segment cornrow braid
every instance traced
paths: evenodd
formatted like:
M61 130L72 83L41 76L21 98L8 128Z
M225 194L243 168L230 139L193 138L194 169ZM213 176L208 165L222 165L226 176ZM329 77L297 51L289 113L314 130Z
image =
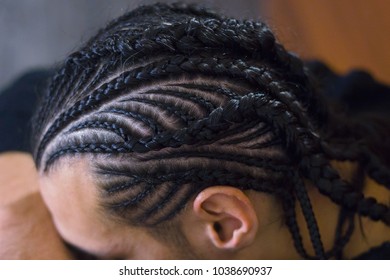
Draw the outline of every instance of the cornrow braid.
M184 24L174 23L164 24L154 28L148 28L138 33L131 29L129 34L121 34L121 36L113 32L112 38L108 37L97 41L94 47L87 47L80 51L75 53L68 58L63 69L58 72L66 79L71 75L74 77L85 74L85 69L95 68L100 63L117 65L112 58L107 63L106 59L114 54L118 53L120 59L115 61L127 61L133 65L139 60L150 54L154 54L158 50L161 54L166 48L169 53L173 50L177 53L183 52L185 55L189 52L194 53L209 48L215 49L224 48L234 42L233 49L242 55L247 51L249 56L260 55L265 59L272 60L273 64L282 61L277 67L294 67L294 79L304 79L303 69L301 61L293 56L287 55L282 46L275 44L275 39L272 33L264 24L247 21L242 22L230 19L211 19L205 20L201 23L197 21L192 17L188 17L188 23ZM48 99L53 99L49 102L52 107L56 100L62 100L54 94L64 92L51 87L52 92ZM210 33L216 36L215 40L211 40L206 37L202 40L196 35L206 33L205 27L211 28ZM70 72L68 69L72 67L81 70L80 75L76 75L78 71L74 71L69 74L64 74ZM141 19L137 18L137 26L142 24L142 20L148 17L145 13ZM172 25L177 26L178 30L175 33ZM281 57L279 60L274 58L277 53ZM198 39L197 43L192 41L188 42L191 37L193 41ZM106 76L99 72L97 76ZM98 61L102 56L105 61ZM117 27L113 28L122 28L120 23ZM150 26L149 20L145 26ZM239 35L233 36L239 30ZM160 41L160 35L165 39ZM177 38L183 38L183 43ZM97 45L99 45L101 50L97 50ZM164 38L165 31L168 34Z
M90 160L96 183L101 190L100 201L104 210L131 225L152 228L173 220L196 194L213 185L229 185L244 190L252 190L274 194L283 206L285 222L291 234L296 250L305 259L323 259L340 257L354 230L353 215L358 214L390 224L389 207L363 195L361 187L357 183L343 181L335 168L331 164L331 160L348 160L358 162L360 168L378 182L390 188L390 169L365 135L374 133L359 133L356 127L360 121L341 121L345 115L331 110L314 83L315 79L299 58L280 45L267 25L261 22L226 18L197 6L156 4L141 7L115 20L102 29L79 50L70 55L53 78L36 117L34 158L38 168L46 173L63 158L79 155ZM304 179L339 206L341 210L333 247L326 251L322 242L321 234ZM297 221L296 204L301 208L314 252L312 257L303 244L301 230Z
M228 61L226 67L224 61L220 62L216 59L203 58L187 59L181 56L177 56L169 61L154 65L153 64L141 69L136 69L124 74L110 82L105 84L92 94L77 102L66 112L61 115L46 133L38 149L36 157L40 163L41 153L45 146L56 134L56 130L60 129L69 122L75 119L81 114L96 106L110 98L112 98L119 94L121 89L128 87L137 83L151 79L155 79L159 76L168 76L178 72L184 71L188 73L194 71L207 74L212 71L213 67L218 68L221 73L229 74L233 77L242 76L248 79L253 80L259 84L268 83L271 91L280 96L282 100L287 103L293 96L282 90L278 84L273 82L271 74L263 75L264 71L256 67L249 67L244 61L240 60L233 62ZM291 105L292 109L298 113L302 108L296 102Z

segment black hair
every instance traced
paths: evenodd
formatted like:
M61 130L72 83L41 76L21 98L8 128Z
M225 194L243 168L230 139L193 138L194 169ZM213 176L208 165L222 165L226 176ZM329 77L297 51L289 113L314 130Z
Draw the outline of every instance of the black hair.
M155 4L137 8L114 21L87 42L83 48L69 56L53 78L36 116L34 138L36 166L43 172L50 172L50 168L61 158L80 155L93 157L93 168L102 191L101 199L105 209L132 225L151 227L161 224L177 216L189 200L208 186L225 184L244 190L250 189L274 194L283 204L286 223L291 233L296 248L302 257L323 259L339 256L352 233L354 213L390 224L390 207L363 196L361 186L342 180L339 174L330 164L330 160L347 160L359 162L360 170L388 188L390 184L390 170L383 162L383 150L372 149L381 134L363 122L346 118L342 113L331 110L315 82L315 78L297 56L285 50L264 22L227 18L197 6L177 4ZM304 180L310 181L319 191L342 207L334 247L328 252L324 251L320 234ZM301 231L297 224L295 208L296 202L301 206L316 255L310 256L302 244Z

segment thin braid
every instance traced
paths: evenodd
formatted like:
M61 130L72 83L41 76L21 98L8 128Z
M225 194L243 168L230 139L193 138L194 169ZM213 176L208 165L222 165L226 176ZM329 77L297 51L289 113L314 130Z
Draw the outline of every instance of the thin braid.
M187 194L180 198L179 202L176 205L176 211L169 211L171 212L167 215L162 217L161 218L151 222L147 222L146 225L147 226L155 226L165 221L169 220L173 217L177 215L177 212L181 211L186 205L189 199L195 195L198 191L199 187L197 188L195 187L191 189ZM141 223L144 222L144 217L140 217L142 218L137 221Z
M272 127L276 128L278 132L285 134L288 141L287 145L289 146L293 143L299 143L298 139L305 136L308 132L302 129L297 131L291 124L296 121L288 111L273 111L272 109L278 108L283 104L273 101L269 101L264 94L248 94L240 99L231 101L226 105L225 109L219 108L213 111L207 119L201 119L188 128L182 129L176 132L166 132L152 137L149 141L143 140L142 144L138 142L134 143L133 150L137 152L144 152L167 147L177 147L185 143L190 144L194 141L199 141L206 140L219 132L226 129L231 122L242 122L246 119L251 119L255 116L260 120L266 120L271 122ZM306 152L307 148L302 145L298 146L294 145L299 154ZM202 130L206 132L201 134Z
M309 255L303 245L302 237L296 220L295 201L295 196L293 197L290 195L284 195L282 201L283 201L283 205L285 216L285 222L292 236L295 248L302 258L307 259L313 259L313 257L309 256Z
M111 108L109 108L105 110L100 111L100 113L104 113L122 115L143 123L149 127L151 128L154 133L161 133L164 129L161 124L151 118L149 118L142 114L138 113L131 112L126 110L115 107Z
M247 177L243 178L239 173L237 174L231 170L216 169L212 170L193 170L162 175L152 178L148 176L146 179L149 185L155 185L158 189L165 183L176 179L178 174L181 174L181 179L177 179L182 183L176 185L175 189L181 189L185 188L186 195L178 199L176 208L167 212L164 209L164 204L168 203L169 198L176 199L174 197L173 188L170 188L164 196L164 199L151 210L147 212L142 212L142 214L137 214L135 218L132 218L135 223L144 222L150 225L150 220L155 220L156 215L160 216L157 221L153 222L153 225L169 219L178 213L175 213L184 206L186 201L195 193L208 186L203 183L200 186L200 182L213 182L216 184L233 184L243 189L251 188L255 185L259 186L255 178ZM147 199L147 196L152 195L148 187L146 192L144 190L133 197L114 204L115 211L126 211L126 209L135 205L141 200ZM278 193L281 191L279 190L273 191L271 188L264 185L259 189L262 191ZM166 212L161 216L159 212ZM143 176L147 176L145 173Z
M48 116L51 111L49 110L50 106L55 98L54 96L57 91L56 90L56 85L57 85L64 80L63 78L64 74L60 71L55 74L54 74L52 79L46 91L45 92L40 105L42 109L38 111L38 113L34 116L34 120L33 122L35 125L34 130L39 131L43 128L44 121ZM37 140L39 139L35 139L33 140Z
M267 36L263 35L262 32L255 32L257 34L259 33L261 35L259 39L261 43L259 47L260 48L261 48L261 44L263 44L267 46L266 50L271 49L271 54L272 52L273 44L275 44L275 40L272 34L267 28L267 32ZM299 60L292 57L286 56L286 52L285 52L280 45L276 48L277 50L276 54L277 53L283 53L283 57L284 58L279 60L282 61L286 61L284 60L289 59L291 60L288 64L284 62L281 65L286 66L293 65L292 60L295 63L301 62ZM212 42L221 42L224 46L226 42L223 40L227 40L231 41L231 37L227 38L226 35L216 33L217 38L214 40L204 40L205 45L206 44ZM189 24L189 28L186 29L188 33L193 34L197 34L197 32L193 31L193 29L200 30L204 31L204 26L202 25L199 26L199 23L190 22ZM91 60L92 58L83 51L84 52L77 53L72 56L68 61L68 65L71 61L75 64L79 64L74 61L77 61L77 57L79 56L85 58L85 57ZM258 46L258 42L253 43L255 44L250 44L245 48L248 52L249 49L252 54L255 46ZM166 46L170 45L165 40L163 45L158 42L156 46L159 50L161 52L163 47ZM254 28L254 26L257 28L265 28L267 27L263 26L253 25L253 23L248 24L248 22L247 21L244 25L248 27L249 28ZM134 55L139 53L139 50L135 48L134 53L127 53L126 56L130 56L130 57L134 58L133 63L136 61ZM240 23L238 22L233 22L229 19L228 23L225 23L226 26L231 26L240 25ZM243 42L242 37L238 37L237 46L244 46ZM110 42L110 46L116 45L120 45L124 42L118 42L114 43ZM178 43L175 49L176 50L180 51L180 46L183 45ZM152 50L150 51L154 51L153 47L149 46L151 42L149 39L148 43L148 47ZM134 46L143 45L141 44L140 44L135 40ZM146 50L145 46L140 46L138 47L142 48L142 52ZM214 26L214 27L217 31L220 30L219 26ZM133 49L129 46L127 46L126 50ZM268 41L264 42L264 38L268 38L269 37ZM183 44L187 46L188 45L197 45L195 44ZM274 55L271 61L275 62ZM177 36L175 37L171 37L176 39L173 40L177 41ZM172 28L170 26L169 32L171 32ZM114 38L121 38L121 36L118 36ZM297 72L295 68L295 76L297 76L296 74ZM214 25L216 24L212 22L210 24ZM248 34L252 34L253 32L248 32ZM104 56L106 55L106 52L103 52ZM232 38L236 38L236 36L232 36ZM206 27L209 22L206 22ZM189 51L186 48L185 52ZM302 68L303 70L303 68L302 64L300 68ZM170 50L173 47L169 47ZM142 56L146 54L142 53ZM205 47L207 46L203 46L203 48ZM124 48L120 48L121 50ZM264 50L263 52L260 53L264 53ZM234 28L231 29L234 30ZM200 34L202 34L201 31ZM303 72L302 69L301 72ZM304 75L301 76L304 77ZM120 40L122 39L117 39ZM140 39L143 40L145 39Z
M199 89L204 91L213 92L217 93L222 94L230 99L236 99L238 94L226 88L222 88L218 86L207 85L203 85L183 84L175 84L175 83L171 85L178 86L180 86L184 88L191 89L195 89L193 90Z
M339 217L336 228L335 235L335 239L333 248L328 252L326 252L326 258L328 259L334 256L337 259L342 259L343 257L343 249L350 239L353 233L354 229L354 213L350 211L346 211L343 207L340 212ZM345 222L348 222L348 227L344 235L342 234L344 225L345 225Z
M210 69L210 65L205 66L201 57L195 60L200 65L204 64L198 69L192 62L193 60L188 60L183 57L177 56L177 57L168 61L175 63L169 68L169 62L162 62L162 65L150 65L147 67L131 71L127 74L122 75L109 83L105 84L95 92L88 96L86 98L75 103L75 105L66 112L62 113L52 125L43 138L36 154L37 161L39 166L42 151L49 141L57 134L59 130L71 121L77 119L78 116L89 111L108 99L117 96L124 87L128 87L150 79L169 75L176 72L182 72L182 68L185 72L192 71L200 71L204 70L206 75ZM237 72L235 69L236 65L229 62L230 70L228 67L226 75L232 72L233 77L239 74L247 76L253 72ZM249 67L242 61L239 61L237 65ZM213 63L215 67L219 65ZM277 90L276 93L280 93ZM144 69L147 71L142 71Z
M319 235L318 229L315 225L314 228L309 230L311 234L314 246L315 246L316 253L319 258L324 258L324 253L322 247L322 246ZM316 225L315 220L312 216L312 214L308 213L306 209L312 209L306 205L309 203L307 197L305 199L305 195L299 192L299 200L302 204L303 202L302 208L304 212L305 216L305 217L308 221L308 224L312 224Z
M160 95L164 94L164 96L172 96L181 99L191 101L196 104L207 110L208 113L211 113L212 110L216 109L216 106L211 102L207 100L193 96L182 96L184 95L177 92L178 91L159 89L155 89L157 90L151 90L146 92L145 94L149 93L150 94L160 94Z
M341 148L336 148L332 147L327 143L323 142L322 145L325 153L331 157L340 160L349 160L353 161L355 160L361 162L363 168L368 174L371 177L380 184L381 184L390 190L390 168L383 164L383 163L379 157L371 152L365 143L361 141L357 141L351 144L345 145Z
M295 182L294 183L297 198L301 206L301 208L307 224L311 240L314 248L315 254L318 259L325 259L325 254L323 246L320 235L320 232L315 218L309 198L303 183L297 174L293 177Z
M130 207L135 206L143 201L157 186L156 184L148 183L145 188L134 197L130 199L127 199L118 203L111 203L110 206L112 208L115 210L126 208Z
M112 186L111 184L108 188L104 188L105 192L109 195L114 195L114 194L122 192L130 188L133 188L135 184L136 185L140 184L142 182L142 178L132 178L132 179L127 181L124 183L116 184ZM115 173L111 173L111 175L116 175Z
M336 171L331 167L322 154L316 154L311 157L310 164L306 160L302 161L302 165L305 172L310 180L315 183L320 192L326 195L336 203L354 211L355 211L364 216L368 216L374 220L381 220L386 224L390 225L390 209L385 204L379 203L373 198L365 198L363 194L348 183L342 181Z
M103 191L100 198L105 209L118 215L128 223L139 226L154 227L178 215L191 198L208 186L226 184L245 190L249 189L273 194L282 201L286 222L298 253L305 259L339 258L353 231L355 213L390 224L390 212L389 207L363 195L355 182L344 182L330 164L330 160L353 160L373 179L389 188L390 184L390 168L384 165L383 157L372 149L374 141L369 141L364 134L376 134L367 125L338 120L342 117L328 108L315 86L313 78L300 59L283 48L265 23L229 19L200 8L184 5L158 4L139 8L119 18L100 31L79 51L72 53L54 77L36 119L34 156L37 166L45 172L61 157L94 154L93 167ZM342 209L333 246L328 252L324 250L316 219L303 180L308 180ZM298 200L316 256L307 255L294 208ZM362 133L356 132L356 127L364 128Z
M55 153L51 154L49 158L47 159L46 164L44 169L45 173L51 165L57 160L61 157L68 154L94 153L113 153L124 152L128 151L127 145L120 142L118 143L107 144L105 143L87 143L79 145L73 145L57 151Z
M102 129L115 133L115 134L120 136L123 140L124 141L129 141L129 132L125 132L124 128L115 124L116 123L112 123L105 121L98 121L92 120L94 121L89 121L83 122L75 126L74 126L65 133L70 133L79 131L85 129Z
M165 207L168 203L172 199L179 188L182 187L183 183L181 180L177 180L179 181L172 183L172 186L171 186L169 191L166 193L162 199L159 204L157 204L146 211L136 219L140 220L144 220L149 216L150 216Z
M154 106L155 107L163 108L162 110L166 111L171 114L176 116L185 123L188 123L195 120L195 117L192 116L188 113L181 114L180 109L174 104L172 104L165 102L155 100L151 100L139 98L128 98L122 101L131 102L137 102L145 104Z

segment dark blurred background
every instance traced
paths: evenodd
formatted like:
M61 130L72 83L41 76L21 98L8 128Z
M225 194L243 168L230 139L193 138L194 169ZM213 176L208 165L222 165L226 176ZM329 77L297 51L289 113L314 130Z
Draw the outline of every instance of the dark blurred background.
M336 71L343 72L356 67L368 70L378 79L390 83L390 56L388 52L390 44L390 19L388 15L390 8L390 1L382 0L315 0L210 0L198 1L183 1L184 2L196 2L219 10L227 15L243 18L265 18L281 40L287 47L305 58L318 58L328 62ZM94 33L108 21L141 4L148 4L156 1L138 0L0 0L0 88L11 82L19 73L32 68L49 66L65 58L65 56L75 50ZM177 2L160 0L160 2Z
M142 4L150 4L158 1L143 0L25 0L0 0L0 89L23 71L35 67L45 67L63 59L68 54L75 50L85 41L110 20ZM235 0L210 0L198 1L180 1L201 3L209 7L214 7L228 15L249 18L254 18L258 16L260 9L258 0L239 1ZM178 1L162 1L170 3Z

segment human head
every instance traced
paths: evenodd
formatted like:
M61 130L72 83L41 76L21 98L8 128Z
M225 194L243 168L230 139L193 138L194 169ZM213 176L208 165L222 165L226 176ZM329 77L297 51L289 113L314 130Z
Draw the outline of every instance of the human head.
M337 203L362 214L389 222L389 209L363 197L359 190L341 180L338 172L331 167L329 159L354 159L358 153L341 153L328 141L333 119L301 60L277 43L273 34L264 23L231 19L194 6L156 4L138 8L114 21L96 35L80 50L70 55L53 78L36 117L34 139L36 164L43 178L49 178L53 189L60 176L72 177L76 166L89 171L88 175L78 179L80 185L90 185L89 191L61 195L82 205L84 196L94 195L99 198L99 208L102 215L133 228L164 229L174 228L182 213L189 208L202 209L202 197L216 198L221 185L229 197L239 197L248 192L272 194L283 209L284 219L301 257L310 258L302 244L295 211L296 204L300 205L308 226L316 258L324 258L334 255L348 237L340 235L332 252L324 252L304 180L310 181L319 191ZM215 232L219 230L216 223Z

